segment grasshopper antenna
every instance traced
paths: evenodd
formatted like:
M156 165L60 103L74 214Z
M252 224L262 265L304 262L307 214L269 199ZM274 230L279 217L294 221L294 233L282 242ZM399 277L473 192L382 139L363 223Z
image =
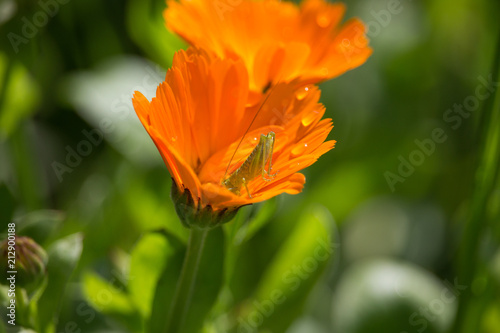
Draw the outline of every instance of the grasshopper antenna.
M280 82L280 80L278 80L274 86L271 89L260 106L249 125L247 129L244 133L235 150L229 162L225 171L223 179L225 179L232 161L237 151L240 146L246 135L249 131L254 122L268 99L274 90ZM269 83L272 84L272 83L273 82ZM263 90L266 91L266 89Z

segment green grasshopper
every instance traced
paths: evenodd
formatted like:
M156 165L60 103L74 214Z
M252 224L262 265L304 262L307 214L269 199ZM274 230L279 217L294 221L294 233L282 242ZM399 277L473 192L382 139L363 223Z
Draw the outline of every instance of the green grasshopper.
M272 87L260 106L249 125L246 131L238 144L234 153L229 162L222 180L221 184L229 190L237 195L240 195L240 190L242 186L244 186L249 197L252 198L247 185L250 181L261 175L263 180L268 181L272 181L278 173L271 173L272 167L272 157L274 149L275 137L275 133L271 130L267 135L261 134L259 142L247 158L236 171L232 173L226 178L231 162L246 135L271 94L280 81L279 79L276 86Z
M275 133L271 131L266 135L261 134L259 142L242 165L227 178L224 177L222 181L222 185L235 194L239 196L241 187L244 186L249 197L252 198L247 185L250 181L261 175L264 181L269 181L273 180L277 173L271 174L272 166L272 158L275 140ZM268 166L266 171L266 165Z

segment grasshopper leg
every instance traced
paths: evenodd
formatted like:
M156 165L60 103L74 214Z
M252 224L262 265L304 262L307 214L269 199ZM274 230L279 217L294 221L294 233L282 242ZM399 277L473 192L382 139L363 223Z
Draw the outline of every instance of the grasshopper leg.
M242 178L242 182L246 190L249 197L249 198L253 198L250 193L248 188L247 183L245 178Z
M270 147L266 146L264 146L264 152L263 154L265 158L263 159L262 168L262 177L264 181L271 181L274 179L278 172L272 174L272 157L274 150L274 133L272 133L272 136L271 143ZM266 163L268 167L267 171L266 169Z
M267 171L264 163L262 175L263 180L267 181L271 181L275 178L279 171L274 172L276 173L271 173L272 171L272 153L269 157L269 162L265 164L269 165Z

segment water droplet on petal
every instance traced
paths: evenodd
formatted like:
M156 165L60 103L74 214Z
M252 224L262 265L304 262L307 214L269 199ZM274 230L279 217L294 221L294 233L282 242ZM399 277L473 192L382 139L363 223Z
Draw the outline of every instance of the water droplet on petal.
M178 138L178 136L174 136L176 137L172 136L171 139L172 142L176 142Z
M318 111L314 111L309 113L302 119L302 125L306 127L310 125L317 117Z
M317 24L321 27L324 28L328 27L331 23L331 19L325 14L318 14L317 18L316 19Z
M293 148L291 152L293 157L296 157L302 155L306 150L308 146L307 143L299 143Z
M294 170L300 169L300 162L295 162L297 163L292 163L289 165L289 169Z
M304 99L307 95L309 91L309 87L306 86L305 88L301 89L299 89L296 93L296 97L299 101L300 100Z

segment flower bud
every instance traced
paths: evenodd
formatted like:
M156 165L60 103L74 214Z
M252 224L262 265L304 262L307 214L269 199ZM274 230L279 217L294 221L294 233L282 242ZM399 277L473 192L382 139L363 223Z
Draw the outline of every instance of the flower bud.
M174 203L176 212L184 226L188 228L196 227L200 229L209 229L228 222L235 216L240 207L228 208L214 210L211 205L202 206L199 200L195 203L189 189L185 188L181 191L173 180L171 191L171 198Z
M0 283L7 284L7 277L11 275L9 271L16 272L16 286L25 288L36 286L41 280L45 274L46 270L46 265L48 257L44 249L29 237L16 237L14 240L10 239L6 239L0 243Z

